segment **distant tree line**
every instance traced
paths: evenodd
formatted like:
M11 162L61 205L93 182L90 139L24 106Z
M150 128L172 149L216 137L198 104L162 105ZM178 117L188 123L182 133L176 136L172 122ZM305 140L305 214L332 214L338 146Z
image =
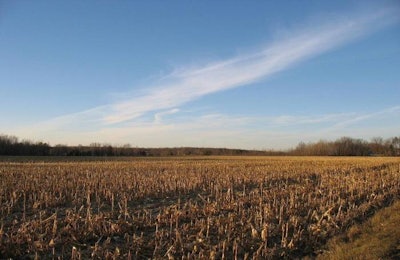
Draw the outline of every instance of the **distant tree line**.
M62 145L60 144L53 146L43 142L34 142L26 140L20 141L17 137L8 135L0 135L0 155L17 156L17 155L32 156L136 156L140 157L149 156L188 156L211 155L284 155L284 152L274 151L262 151L238 149L214 148L199 148L189 147L167 148L144 148L132 147L128 144L120 146L113 146L109 144L93 143L88 146L81 146L83 145L74 146Z
M238 149L212 148L179 147L175 148L146 148L130 147L129 145L119 146L114 146L96 143L89 146L74 146L76 147L69 146L57 145L51 148L50 155L63 156L135 156L142 157L171 156L184 156L217 155L264 155L268 152L264 151L246 150ZM284 154L281 152L274 152L270 151L271 155L279 154Z
M51 148L47 143L41 142L33 142L26 140L19 141L17 137L13 136L4 135L0 135L0 155L33 155L44 156L50 154Z
M383 138L379 137L372 138L370 142L360 139L356 139L348 137L343 137L335 141L327 141L321 140L317 142L311 143L307 143L302 142L298 144L296 148L288 152L288 154L293 155L304 155L327 156L400 156L400 138L398 137L389 138L385 140Z
M400 156L400 137L396 137L385 139L379 137L373 138L368 142L364 140L347 137L343 137L334 141L326 141L322 140L314 143L307 143L301 142L293 149L286 151L273 151L275 150L263 151L238 149L216 148L202 148L188 147L166 148L145 148L131 147L129 144L121 146L113 146L109 144L92 143L90 146L76 146L58 145L52 146L43 142L34 142L27 140L19 141L18 137L7 135L0 135L0 155L17 156L15 155L34 156L138 156L142 157L147 156L191 156L224 155L268 155L272 156L279 155L295 155L306 156L310 155L323 156Z

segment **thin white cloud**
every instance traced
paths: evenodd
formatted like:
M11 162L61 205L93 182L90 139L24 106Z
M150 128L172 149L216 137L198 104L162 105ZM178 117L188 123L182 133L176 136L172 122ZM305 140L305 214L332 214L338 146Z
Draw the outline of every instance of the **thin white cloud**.
M31 128L29 134L15 132L20 137L46 140L53 144L64 143L72 145L81 144L89 144L93 142L100 142L118 144L130 143L135 146L148 147L198 146L258 149L286 149L294 146L300 141L314 141L320 139L328 139L332 140L345 135L360 138L369 138L375 136L381 136L386 137L398 135L398 129L400 129L400 107L397 106L366 114L358 113L347 113L306 116L287 115L274 117L268 116L244 116L217 114L207 114L196 117L192 116L171 118L167 116L178 112L177 108L169 110L158 116L160 120L136 122L131 122L124 125L117 125L95 129L77 129L73 127L56 130L52 129L45 131L41 128ZM361 124L365 123L374 126L375 121L381 124L367 129ZM388 117L392 125L388 127L387 121Z
M354 15L350 17L339 17L335 20L325 24L293 32L285 38L277 40L273 43L266 46L257 52L242 55L226 60L214 62L207 65L188 69L184 66L159 80L156 86L151 87L147 86L135 91L143 94L117 102L55 119L61 123L63 118L66 125L71 121L79 121L84 123L89 117L93 121L100 121L105 125L125 122L139 117L147 113L171 109L206 95L225 90L247 85L264 79L280 71L287 69L300 62L340 46L394 22L398 19L395 15L395 10L384 9L373 13Z
M193 119L179 120L180 106L186 103L213 93L247 85L261 80L310 58L331 50L392 23L398 19L393 11L387 9L349 17L341 17L328 23L310 28L292 32L288 37L277 40L258 51L205 65L187 69L185 65L159 80L156 85L139 89L141 94L121 101L80 112L51 119L30 128L30 132L53 142L81 143L86 140L123 143L127 140L134 142L140 135L140 146L170 146L179 145L202 146L203 142L208 146L217 146L236 147L253 148L260 144L257 140L265 140L274 136L280 136L275 140L282 140L286 137L301 139L305 134L298 131L289 133L284 131L285 126L313 125L325 123L335 127L344 127L353 123L371 119L372 117L386 115L390 110L371 115L347 114L334 114L318 116L295 116L287 115L272 117L232 117L215 114ZM144 120L143 116L153 112L151 117L155 121ZM274 131L259 131L261 127L274 128ZM22 130L20 136L27 136L26 130Z
M174 114L180 111L179 109L175 108L170 110L157 113L154 116L154 122L157 123L161 123L163 116L170 115Z
M291 37L277 41L258 52L246 55L237 56L231 59L215 62L205 66L193 69L180 69L168 76L162 84L153 88L145 95L111 105L103 118L106 124L119 123L133 119L148 112L172 108L209 94L253 83L292 66L302 61L332 49L373 31L393 21L393 13L389 10L382 10L370 14L357 17L345 18L314 28L292 33Z
M388 108L380 111L369 113L364 114L356 116L347 120L344 120L334 125L331 129L334 130L338 130L361 122L364 121L376 118L380 118L389 116L393 115L400 116L400 106L393 106L395 107Z

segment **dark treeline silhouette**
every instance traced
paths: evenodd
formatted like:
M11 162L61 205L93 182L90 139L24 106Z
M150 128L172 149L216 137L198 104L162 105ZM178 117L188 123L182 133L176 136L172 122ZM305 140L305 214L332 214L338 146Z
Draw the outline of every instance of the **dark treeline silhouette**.
M0 155L36 155L41 156L50 155L51 147L47 143L39 142L34 143L27 140L19 141L17 137L13 136L4 135L0 135Z
M303 142L299 143L297 147L289 152L290 155L304 155L327 156L400 156L400 138L398 137L389 138L385 140L383 138L379 137L372 138L370 142L365 141L361 139L356 139L348 137L343 137L335 141L326 141L322 140L314 143L307 143L307 144Z
M0 135L0 155L4 155L13 156L17 155L34 156L142 156L184 156L217 155L264 155L276 156L280 155L319 156L400 156L400 138L396 137L385 139L379 137L373 138L368 142L361 139L356 139L348 137L343 137L335 141L326 141L322 140L314 143L299 143L296 148L286 151L275 151L273 150L265 151L219 148L201 148L189 147L167 148L145 148L131 147L130 145L114 146L107 144L93 143L89 146L76 146L58 145L52 146L43 142L34 142L26 140L19 141L17 137L6 135Z
M103 145L96 143L89 146L79 146L73 147L71 146L57 145L51 148L50 155L61 156L141 156L139 157L149 156L153 157L160 156L189 156L212 155L267 155L265 154L275 155L284 154L283 152L246 150L238 149L214 148L200 148L188 147L166 148L146 148L130 147L126 145L119 147L112 146L107 144Z
M214 148L201 148L189 147L167 148L144 148L132 147L128 144L121 146L114 146L107 144L93 143L88 146L74 146L60 145L50 146L49 144L41 142L34 142L26 140L20 141L14 136L4 135L0 135L0 155L17 156L15 155L36 156L142 156L188 156L211 155L284 155L284 152L276 151L262 151L238 149Z

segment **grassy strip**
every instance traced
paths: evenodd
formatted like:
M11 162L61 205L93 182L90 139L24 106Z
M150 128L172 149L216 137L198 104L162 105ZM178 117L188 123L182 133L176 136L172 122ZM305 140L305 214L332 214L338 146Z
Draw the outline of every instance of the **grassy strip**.
M328 250L316 259L396 259L400 259L400 200L388 207L379 211L370 219L360 225L356 225L351 227L344 236L333 238L328 244Z

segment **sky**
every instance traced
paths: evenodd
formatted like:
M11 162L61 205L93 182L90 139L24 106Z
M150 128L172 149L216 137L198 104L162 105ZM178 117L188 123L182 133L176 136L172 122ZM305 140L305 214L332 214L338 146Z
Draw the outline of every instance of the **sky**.
M345 136L367 140L378 136L386 138L400 135L400 1L224 1L0 1L0 134L14 135L22 139L47 142L51 144L88 145L93 142L117 145L129 144L141 147L218 147L252 149L287 149L295 146L301 141L333 140Z

